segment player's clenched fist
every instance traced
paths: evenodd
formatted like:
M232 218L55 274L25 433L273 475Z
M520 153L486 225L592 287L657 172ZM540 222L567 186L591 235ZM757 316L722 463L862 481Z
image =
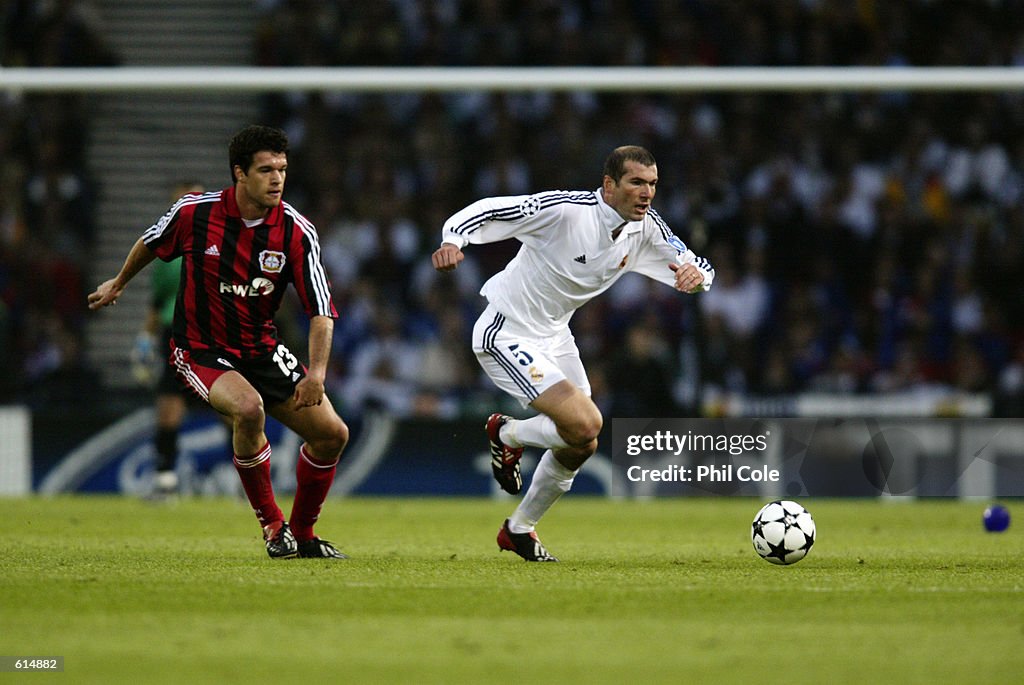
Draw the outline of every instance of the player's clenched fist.
M440 248L433 253L432 258L432 262L435 269L439 271L450 271L455 269L464 258L464 255L461 249L451 243L443 243Z
M704 275L692 264L687 264L681 265L670 263L669 268L675 272L675 288L681 292L694 294L703 290Z

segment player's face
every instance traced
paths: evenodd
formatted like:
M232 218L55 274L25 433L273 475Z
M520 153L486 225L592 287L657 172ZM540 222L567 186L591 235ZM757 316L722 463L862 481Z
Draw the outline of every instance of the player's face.
M285 182L287 167L287 158L286 154L267 151L260 151L254 155L252 163L248 170L242 170L236 165L236 176L239 186L239 202L247 201L257 207L265 210L279 205L281 201Z
M625 166L625 172L618 182L614 181L611 177L605 175L603 185L604 199L608 205L614 209L627 221L638 221L642 219L649 209L655 193L658 175L656 166L645 166L633 161L626 161Z

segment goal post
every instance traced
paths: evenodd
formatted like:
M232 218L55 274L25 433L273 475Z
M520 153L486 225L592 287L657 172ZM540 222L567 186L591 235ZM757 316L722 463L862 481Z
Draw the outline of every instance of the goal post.
M512 68L498 67L354 67L108 67L86 68L17 68L0 68L0 89L9 92L238 92L341 91L353 92L552 91L640 92L799 91L965 91L1024 90L1024 68L1002 67L553 67Z

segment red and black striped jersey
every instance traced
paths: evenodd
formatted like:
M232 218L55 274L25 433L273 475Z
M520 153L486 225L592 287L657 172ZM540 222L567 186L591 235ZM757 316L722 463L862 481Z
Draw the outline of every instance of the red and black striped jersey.
M173 332L175 344L180 348L222 350L246 359L263 355L276 347L278 336L273 320L288 284L293 284L308 316L338 317L331 296L331 287L322 263L317 233L313 224L285 202L272 209L260 225L250 227L243 221L236 202L234 186L219 191L183 196L161 218L143 234L143 241L158 257L166 261L182 256L181 277L174 313Z

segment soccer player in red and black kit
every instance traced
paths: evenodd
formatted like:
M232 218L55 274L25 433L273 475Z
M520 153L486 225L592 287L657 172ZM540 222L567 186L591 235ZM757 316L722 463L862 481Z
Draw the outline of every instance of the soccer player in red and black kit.
M324 386L336 312L322 260L315 226L282 199L287 169L288 139L282 130L261 126L250 126L237 133L229 143L229 162L234 185L220 191L184 196L136 242L117 276L101 284L88 298L90 310L115 304L130 280L157 256L166 261L182 256L181 282L175 307L170 361L184 382L231 422L235 466L263 531L268 554L274 558L300 557L345 558L332 544L313 535L313 528L334 478L336 466L349 437L348 427L333 409ZM270 474L271 449L263 429L267 412L304 439L297 464L297 491L288 522L275 501ZM305 367L279 339L273 319L288 284L293 284L310 319L309 366Z

